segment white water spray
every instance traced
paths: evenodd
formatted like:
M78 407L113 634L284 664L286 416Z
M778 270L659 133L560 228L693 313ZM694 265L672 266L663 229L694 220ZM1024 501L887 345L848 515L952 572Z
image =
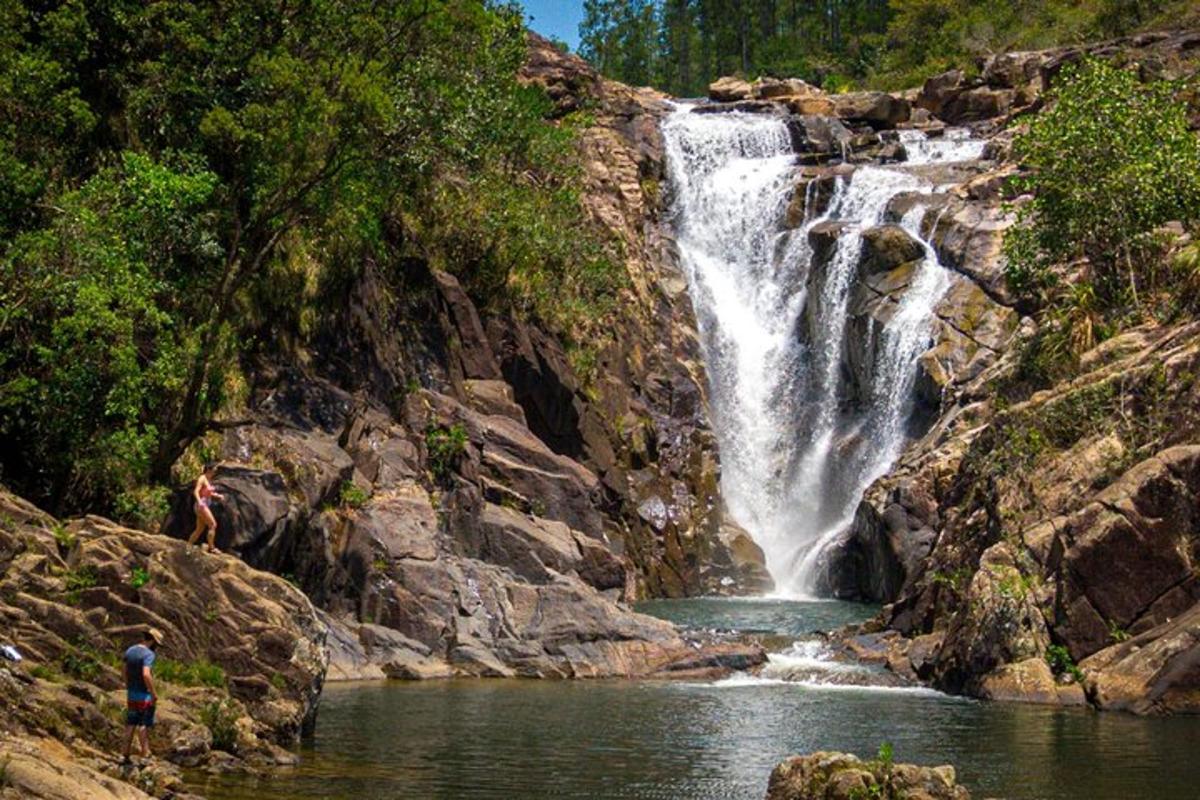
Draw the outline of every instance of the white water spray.
M776 116L742 114L696 114L683 105L663 124L674 190L677 240L700 327L722 462L722 491L730 512L763 549L778 592L799 597L811 593L822 551L850 521L865 489L891 466L903 448L914 403L918 358L930 345L934 309L952 282L929 244L892 316L876 335L872 384L861 403L848 403L844 361L851 300L863 247L862 231L883 222L889 201L901 192L931 193L934 185L900 167L861 167L840 180L823 214L811 214L813 193L806 195L806 220L797 230L783 224L798 175L785 122ZM950 131L939 141L914 131L900 133L911 163L926 164L979 158L982 144ZM817 260L808 234L822 222L842 225L831 253ZM903 218L900 225L919 241L924 208L918 205Z

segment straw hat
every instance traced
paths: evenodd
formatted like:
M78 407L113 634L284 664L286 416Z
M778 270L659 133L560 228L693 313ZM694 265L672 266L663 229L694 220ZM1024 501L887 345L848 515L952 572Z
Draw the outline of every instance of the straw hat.
M163 642L163 635L159 630L153 627L148 627L145 632L145 636L160 646Z

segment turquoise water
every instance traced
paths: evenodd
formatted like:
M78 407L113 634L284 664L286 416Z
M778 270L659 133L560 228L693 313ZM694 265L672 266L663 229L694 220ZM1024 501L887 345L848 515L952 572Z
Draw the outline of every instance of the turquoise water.
M1015 800L1115 800L1195 798L1200 784L1200 718L1145 719L1122 715L973 702L924 691L803 685L738 679L712 683L653 681L576 682L469 680L417 684L389 683L329 686L323 698L317 735L300 749L301 765L259 780L227 777L203 780L194 787L215 800L306 798L487 798L609 798L695 800L762 797L772 767L789 754L832 748L871 757L884 740L893 743L897 759L931 764L952 763L976 798L1003 797ZM705 627L723 627L730 618L749 628L788 633L811 630L819 619L861 617L865 609L830 603L788 604L706 600L653 606L655 612Z

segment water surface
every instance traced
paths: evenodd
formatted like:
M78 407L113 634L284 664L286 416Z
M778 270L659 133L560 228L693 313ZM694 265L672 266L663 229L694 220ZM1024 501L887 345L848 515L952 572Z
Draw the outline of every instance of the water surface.
M301 748L301 765L264 779L214 778L195 786L214 800L282 800L286 798L450 798L469 800L524 798L708 800L763 797L770 770L788 754L826 749L872 755L883 741L892 742L898 759L930 764L952 763L976 798L1005 797L1014 800L1113 800L1195 798L1200 784L1200 718L1146 719L1123 715L973 702L924 691L788 684L749 678L711 683L652 681L561 682L508 680L330 685L324 694L316 737ZM796 620L778 602L708 601L651 606L663 614L704 627L720 627L731 618L742 618L749 627L769 628L763 617L781 619L789 631L817 628L805 613L860 617L863 608L831 603L794 605Z

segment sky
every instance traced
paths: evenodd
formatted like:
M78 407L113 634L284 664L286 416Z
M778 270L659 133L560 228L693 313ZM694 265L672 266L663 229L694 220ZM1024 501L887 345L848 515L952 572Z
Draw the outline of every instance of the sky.
M558 38L568 43L573 51L577 51L579 42L578 27L583 15L583 0L522 0L522 4L531 20L530 28L544 36Z

